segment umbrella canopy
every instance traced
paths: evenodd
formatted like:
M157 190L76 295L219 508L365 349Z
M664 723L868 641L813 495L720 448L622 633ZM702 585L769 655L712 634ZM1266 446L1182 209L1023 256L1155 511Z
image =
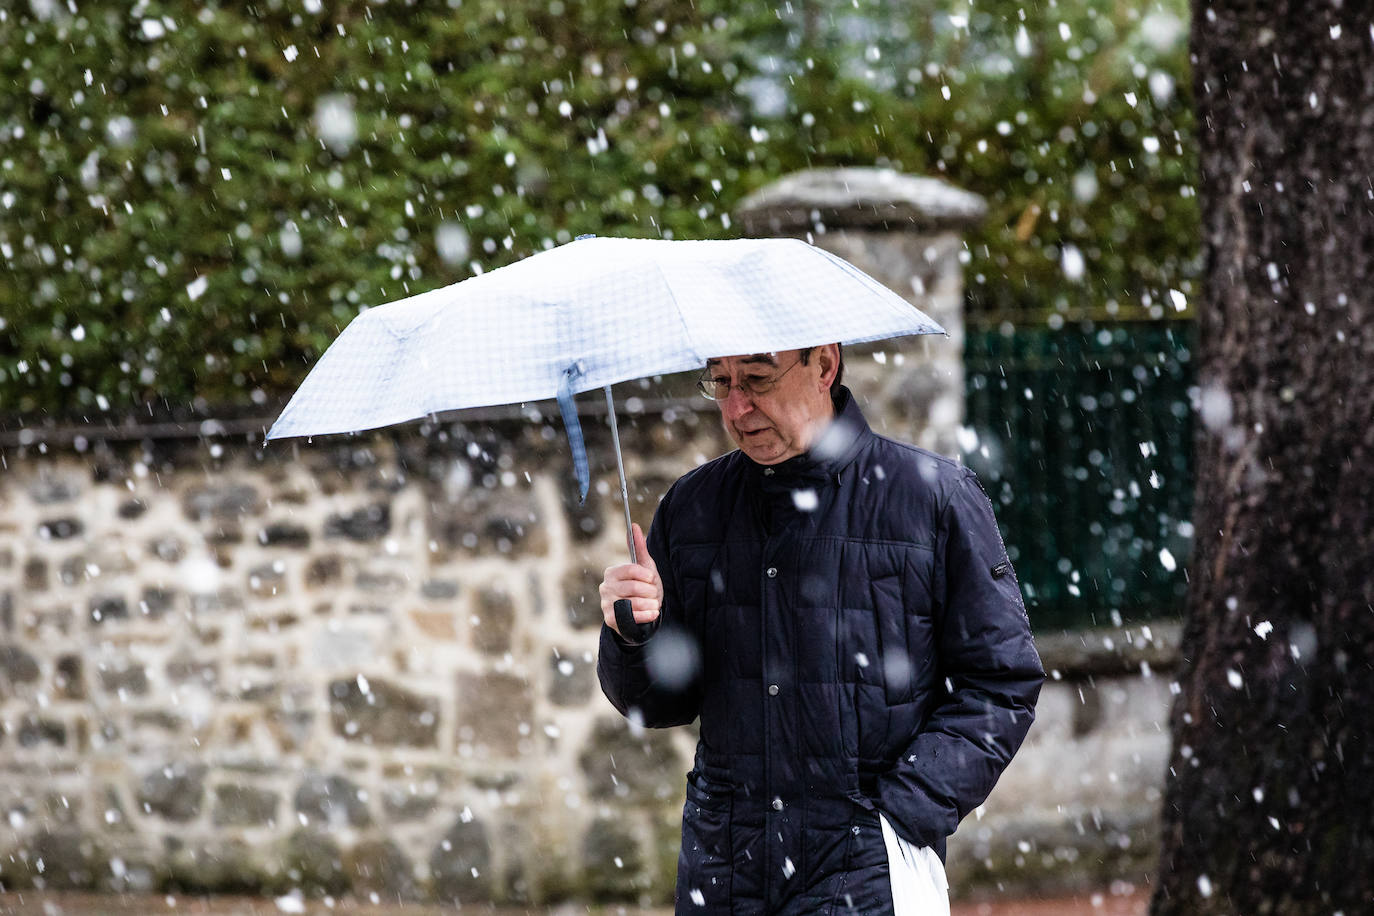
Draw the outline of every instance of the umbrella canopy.
M943 333L943 329L921 311L840 257L796 239L681 241L589 237L539 254L483 275L362 312L324 353L268 433L268 439L367 430L455 409L541 400L646 376L702 368L708 358L792 349L834 342L848 344L903 335Z

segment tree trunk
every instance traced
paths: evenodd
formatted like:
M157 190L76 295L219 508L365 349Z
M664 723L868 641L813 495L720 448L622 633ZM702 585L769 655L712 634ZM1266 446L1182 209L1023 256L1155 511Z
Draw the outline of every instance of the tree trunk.
M1206 279L1201 303L1195 545L1180 687L1171 723L1174 744L1165 801L1161 871L1152 904L1154 914L1374 913L1374 337L1368 325L1374 318L1374 22L1368 0L1194 1L1192 42L1202 173L1201 197Z

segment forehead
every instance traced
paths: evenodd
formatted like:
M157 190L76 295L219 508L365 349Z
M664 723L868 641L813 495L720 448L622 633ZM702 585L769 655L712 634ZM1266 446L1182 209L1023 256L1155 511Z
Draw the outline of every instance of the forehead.
M761 365L775 367L779 365L777 352L770 352L710 359L706 363L707 370L736 366Z

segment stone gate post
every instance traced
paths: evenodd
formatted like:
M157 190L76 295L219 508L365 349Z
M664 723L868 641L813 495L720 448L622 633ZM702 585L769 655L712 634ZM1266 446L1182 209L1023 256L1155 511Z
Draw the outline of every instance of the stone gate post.
M846 348L846 382L866 409L874 430L953 457L958 451L957 433L964 419L963 352L963 277L960 253L964 248L961 232L983 220L987 207L982 198L937 179L903 174L890 169L855 167L815 169L794 173L756 191L742 202L735 213L743 234L752 237L794 237L804 239L846 259L913 303L947 329L949 336L904 337Z

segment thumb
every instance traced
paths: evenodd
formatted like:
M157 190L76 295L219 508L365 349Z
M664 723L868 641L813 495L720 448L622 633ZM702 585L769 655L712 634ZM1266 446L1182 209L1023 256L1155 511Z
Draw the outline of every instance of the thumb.
M641 528L637 523L632 523L632 531L637 563L652 570L657 574L656 564L649 552L645 536Z

